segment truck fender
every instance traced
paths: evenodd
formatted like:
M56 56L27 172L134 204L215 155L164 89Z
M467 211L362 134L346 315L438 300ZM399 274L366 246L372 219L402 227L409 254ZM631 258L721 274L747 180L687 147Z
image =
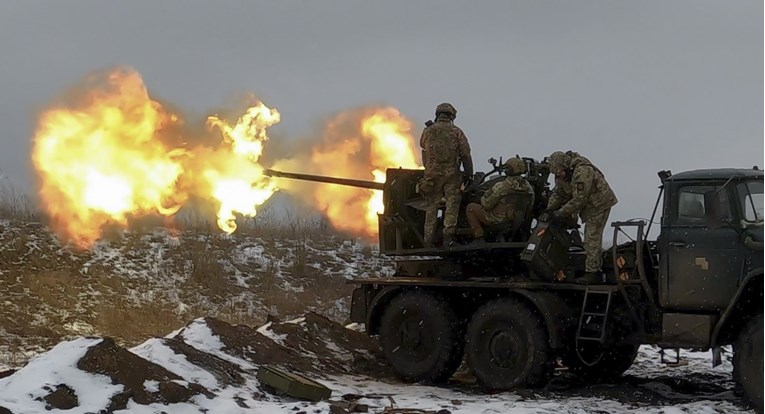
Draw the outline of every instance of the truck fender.
M571 327L575 326L575 318L573 310L557 295L550 292L535 291L531 291L523 289L514 289L512 292L522 297L533 306L538 313L543 317L548 333L550 346L554 349L559 349L564 347L566 343L566 338L570 336L571 332Z
M763 273L763 268L759 267L749 272L744 278L738 289L712 331L711 346L713 348L717 347L720 336L723 331L732 321L736 319L735 311L746 292L750 291L750 286L754 286L759 281L762 285ZM758 308L761 309L761 302ZM763 294L761 290L759 294Z
M375 335L379 333L379 326L383 311L385 307L401 290L401 288L397 286L388 286L383 288L372 298L367 307L366 330L368 335Z

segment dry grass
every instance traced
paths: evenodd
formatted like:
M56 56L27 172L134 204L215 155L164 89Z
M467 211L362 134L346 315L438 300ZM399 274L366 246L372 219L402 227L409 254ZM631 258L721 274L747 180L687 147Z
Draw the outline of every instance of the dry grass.
M12 293L15 311L0 312L0 327L16 335L57 338L73 334L64 327L65 323L78 322L89 324L95 334L115 337L130 346L153 336L164 335L198 317L211 316L236 324L257 325L263 323L265 313L289 315L304 313L307 305L327 298L348 297L350 289L344 282L310 266L314 248L335 233L321 216L310 210L298 208L275 209L266 207L254 218L237 220L239 228L233 238L224 237L205 209L189 209L171 222L171 231L184 232L180 243L167 245L156 263L157 279L179 275L188 276L180 281L175 292L160 293L150 299L140 295L154 288L137 286L136 281L117 276L108 262L94 262L85 270L80 266L90 258L88 251L74 258L66 254L56 255L58 246L45 231L44 224L27 225L23 222L40 222L40 216L30 199L8 185L0 187L0 218L12 221L0 254L0 264L6 264L0 282L7 298ZM221 263L239 240L238 236L251 236L266 249L271 260L252 268L238 269L250 277L250 299L253 293L267 309L254 308L252 303L245 303L232 272ZM112 243L127 254L142 254L146 241L140 236L167 222L146 220ZM305 291L286 291L280 287L279 272L305 280ZM41 246L44 251L31 249L30 245ZM37 309L45 308L45 319ZM372 254L371 248L363 254Z
M41 216L39 211L29 195L19 190L9 183L4 179L0 179L0 219L4 219L16 221L38 221Z
M97 332L102 335L115 337L121 339L125 344L134 345L145 340L150 337L163 336L189 322L187 315L177 313L175 309L164 301L149 302L138 305L118 296L108 302L100 304L95 318L92 324Z

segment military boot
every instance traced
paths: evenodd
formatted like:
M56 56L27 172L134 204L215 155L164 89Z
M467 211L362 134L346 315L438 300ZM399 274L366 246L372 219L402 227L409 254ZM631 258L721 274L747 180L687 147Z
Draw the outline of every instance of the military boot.
M469 243L465 246L476 247L481 247L485 246L486 242L486 241L483 236L479 236L481 237L476 237Z
M584 275L574 279L574 283L579 284L587 285L592 284L599 284L603 282L603 274L600 270L595 272L586 272Z

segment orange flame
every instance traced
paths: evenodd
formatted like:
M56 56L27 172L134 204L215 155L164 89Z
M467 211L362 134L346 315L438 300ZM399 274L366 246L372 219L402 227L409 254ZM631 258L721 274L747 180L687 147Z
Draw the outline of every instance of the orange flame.
M215 152L219 161L215 168L205 168L203 175L209 186L211 195L220 205L218 212L218 226L227 233L231 233L237 229L234 212L250 217L256 216L257 208L270 198L276 190L275 184L263 175L263 168L257 163L263 152L264 142L268 139L266 129L280 121L279 111L266 107L263 103L258 103L246 112L233 127L216 116L208 117L208 124L220 129L233 154L229 154L228 147L222 152Z
M321 144L313 148L310 159L296 158L278 161L273 168L281 170L304 172L330 176L372 180L376 182L385 182L385 169L390 168L420 168L415 152L414 139L410 133L413 124L394 108L387 107L356 110L342 113L328 122ZM304 184L279 180L279 186L303 197L308 202L323 211L335 228L373 240L379 231L377 214L383 212L383 195L381 191L335 185L315 184Z
M158 102L151 99L140 75L133 70L116 70L106 74L102 85L88 88L69 104L46 111L41 115L35 137L32 158L41 180L40 194L44 209L53 220L54 229L64 238L70 239L79 247L87 247L99 238L102 228L107 222L125 226L131 218L154 214L174 215L191 195L215 202L218 208L218 224L224 231L231 232L236 228L234 212L251 216L256 214L255 208L265 202L276 190L257 162L267 138L266 129L280 121L280 113L259 103L248 110L233 126L215 116L208 118L208 125L220 131L223 136L222 143L211 147L202 146L191 149L164 144L178 138L173 135L181 121L178 116L169 112Z
M377 234L377 214L383 211L382 192L343 186L299 183L265 177L260 161L268 138L267 129L281 121L280 113L258 101L232 124L217 116L208 116L205 132L191 132L178 114L172 113L151 97L139 74L131 69L120 69L90 80L86 88L75 91L64 104L44 112L40 117L34 140L32 159L40 179L40 198L57 234L81 247L89 247L100 237L103 226L107 224L126 226L133 219L148 215L173 215L192 198L210 201L216 207L218 227L229 233L236 231L236 215L252 216L280 188L290 190L324 212L336 228L371 239ZM411 132L412 124L393 107L355 110L341 113L328 123L323 139L318 145L309 145L310 153L276 163L275 169L385 182L385 168L419 168ZM203 139L207 144L189 145L188 138Z

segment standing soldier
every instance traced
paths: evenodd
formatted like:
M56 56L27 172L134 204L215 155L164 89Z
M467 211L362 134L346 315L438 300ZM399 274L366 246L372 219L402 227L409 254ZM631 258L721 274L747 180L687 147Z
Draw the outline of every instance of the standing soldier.
M534 190L530 183L520 175L526 172L526 165L524 161L516 157L508 160L505 164L507 175L506 179L497 183L482 196L480 204L472 203L467 206L467 220L472 230L475 241L482 242L484 235L483 225L490 225L507 224L511 230L517 229L522 223L534 202Z
M467 139L463 131L453 123L457 113L456 109L449 103L442 103L437 106L435 113L435 121L424 129L420 141L420 145L422 149L422 158L425 168L424 177L420 185L420 190L427 203L424 233L425 245L429 247L433 245L433 235L436 225L438 208L442 198L445 198L444 227L444 246L451 244L455 232L461 198L461 185L468 182L473 177L473 167L470 149ZM464 169L465 179L460 176L460 163Z
M617 198L607 182L603 173L586 158L575 152L569 151L565 153L558 151L551 154L548 159L550 170L556 177L556 184L548 202L547 210L539 219L544 222L551 214L553 219L564 221L572 218L578 214L585 226L584 235L584 245L586 256L585 276L575 279L575 282L585 284L602 282L602 235L612 207L618 202Z

